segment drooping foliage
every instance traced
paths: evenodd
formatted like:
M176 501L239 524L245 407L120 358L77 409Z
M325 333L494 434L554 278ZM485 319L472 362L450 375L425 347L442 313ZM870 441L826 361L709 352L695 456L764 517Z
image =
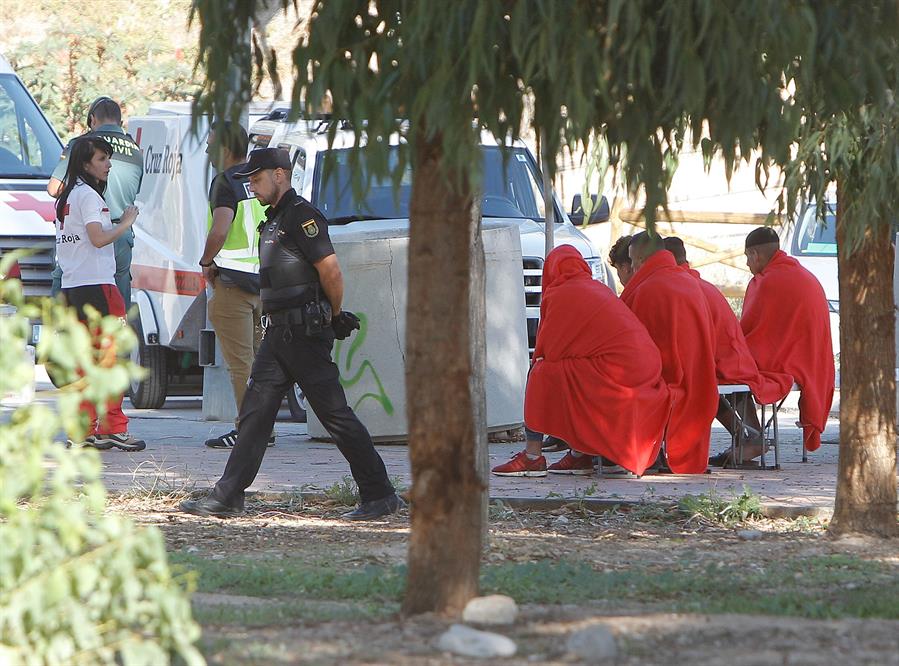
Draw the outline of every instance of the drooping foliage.
M345 0L316 3L305 38L295 48L294 113L312 113L325 105L368 137L367 156L372 173L387 172L386 138L400 133L413 147L418 138L440 132L447 147L445 168L474 174L479 125L498 138L516 137L527 128L522 120L545 132L550 154L557 154L561 146L583 147L596 132L608 143L613 163L619 162L631 196L643 190L649 219L666 201L666 193L683 146L700 147L707 158L721 153L730 172L740 161L754 159L760 185L772 166L789 168L780 209L791 214L801 196L823 197L836 176L831 164L858 153L849 136L856 126L834 131L834 120L860 112L879 117L892 104L899 15L895 0L865 3L767 0L528 0L517 2L478 2L422 3L411 0ZM226 104L232 72L250 67L229 44L244 43L255 3L238 0L194 0L195 11L202 24L200 51L207 78L196 108L202 112L236 116L240 110ZM883 199L860 198L858 219L871 218ZM897 173L895 158L881 164L884 183Z

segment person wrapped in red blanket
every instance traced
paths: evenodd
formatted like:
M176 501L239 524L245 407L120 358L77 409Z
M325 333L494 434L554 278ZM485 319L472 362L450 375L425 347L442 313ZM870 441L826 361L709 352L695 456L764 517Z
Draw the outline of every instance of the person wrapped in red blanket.
M740 323L750 349L760 369L790 374L800 388L799 411L805 448L810 451L818 450L832 402L835 385L835 372L828 307L824 291L817 279L794 259L779 249L779 237L771 227L761 227L749 233L745 243L746 261L753 277L747 288Z
M573 450L548 470L563 473L593 473L592 456L599 455L633 473L642 474L658 455L669 411L668 389L661 376L662 364L659 351L640 321L605 285L592 279L591 270L574 246L562 245L550 253L544 265L540 324L525 399L525 422L529 428L556 436L566 441ZM540 440L528 439L528 449L493 470L497 475L534 476L547 469L540 451Z
M751 390L752 394L761 404L771 404L785 397L792 386L793 378L788 374L765 370L760 370L749 349L738 319L724 296L715 285L702 279L698 271L690 267L683 241L679 238L671 236L664 239L664 246L674 257L678 267L696 279L710 308L714 332L716 380L721 385L747 385ZM739 394L732 405L723 397L719 400L718 420L733 434L743 437L743 460L732 460L733 453L730 449L710 458L709 464L713 466L729 466L733 464L744 464L761 453L762 435L755 404L748 394Z
M636 272L622 293L621 299L637 316L644 325L661 352L664 378L672 395L672 409L666 436L667 461L672 471L679 473L702 473L707 469L711 424L717 411L718 399L715 369L712 319L708 305L696 280L678 268L671 253L664 250L661 237L642 232L632 238L629 251Z

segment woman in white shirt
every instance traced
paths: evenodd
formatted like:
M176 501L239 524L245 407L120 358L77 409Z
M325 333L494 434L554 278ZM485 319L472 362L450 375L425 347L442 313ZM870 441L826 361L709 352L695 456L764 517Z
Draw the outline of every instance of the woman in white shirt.
M113 244L134 222L138 214L136 206L126 208L119 222L113 226L103 195L111 166L112 146L101 137L86 135L75 140L72 144L62 190L56 202L56 244L57 260L62 272L62 293L68 305L76 309L80 321L87 323L84 307L90 304L103 315L114 315L124 319L126 314L123 299L115 284L115 257ZM109 401L104 419L99 423L94 406L86 401L81 407L91 421L84 445L104 450L115 447L127 451L139 451L145 448L144 442L130 436L127 430L128 420L121 408L123 396Z

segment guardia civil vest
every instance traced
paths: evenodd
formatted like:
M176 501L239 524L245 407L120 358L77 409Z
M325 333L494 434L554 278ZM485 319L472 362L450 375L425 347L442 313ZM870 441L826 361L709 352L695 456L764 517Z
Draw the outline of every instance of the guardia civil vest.
M225 179L224 186L231 187L238 201L235 215L222 248L214 259L214 263L220 268L255 274L259 273L259 258L258 254L259 236L257 229L260 220L265 219L265 209L250 192L246 183L224 171L217 178ZM211 209L207 219L207 230L211 229L213 222Z

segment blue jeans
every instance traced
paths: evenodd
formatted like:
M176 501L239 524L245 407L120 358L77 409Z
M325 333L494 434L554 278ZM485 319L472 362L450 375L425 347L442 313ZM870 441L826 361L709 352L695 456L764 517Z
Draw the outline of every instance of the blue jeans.
M125 306L126 312L130 309L131 301L131 276L130 271L134 241L134 231L129 228L121 237L114 242L116 268L114 280L122 296ZM55 262L51 276L52 280L51 295L55 297L61 292L62 269Z

